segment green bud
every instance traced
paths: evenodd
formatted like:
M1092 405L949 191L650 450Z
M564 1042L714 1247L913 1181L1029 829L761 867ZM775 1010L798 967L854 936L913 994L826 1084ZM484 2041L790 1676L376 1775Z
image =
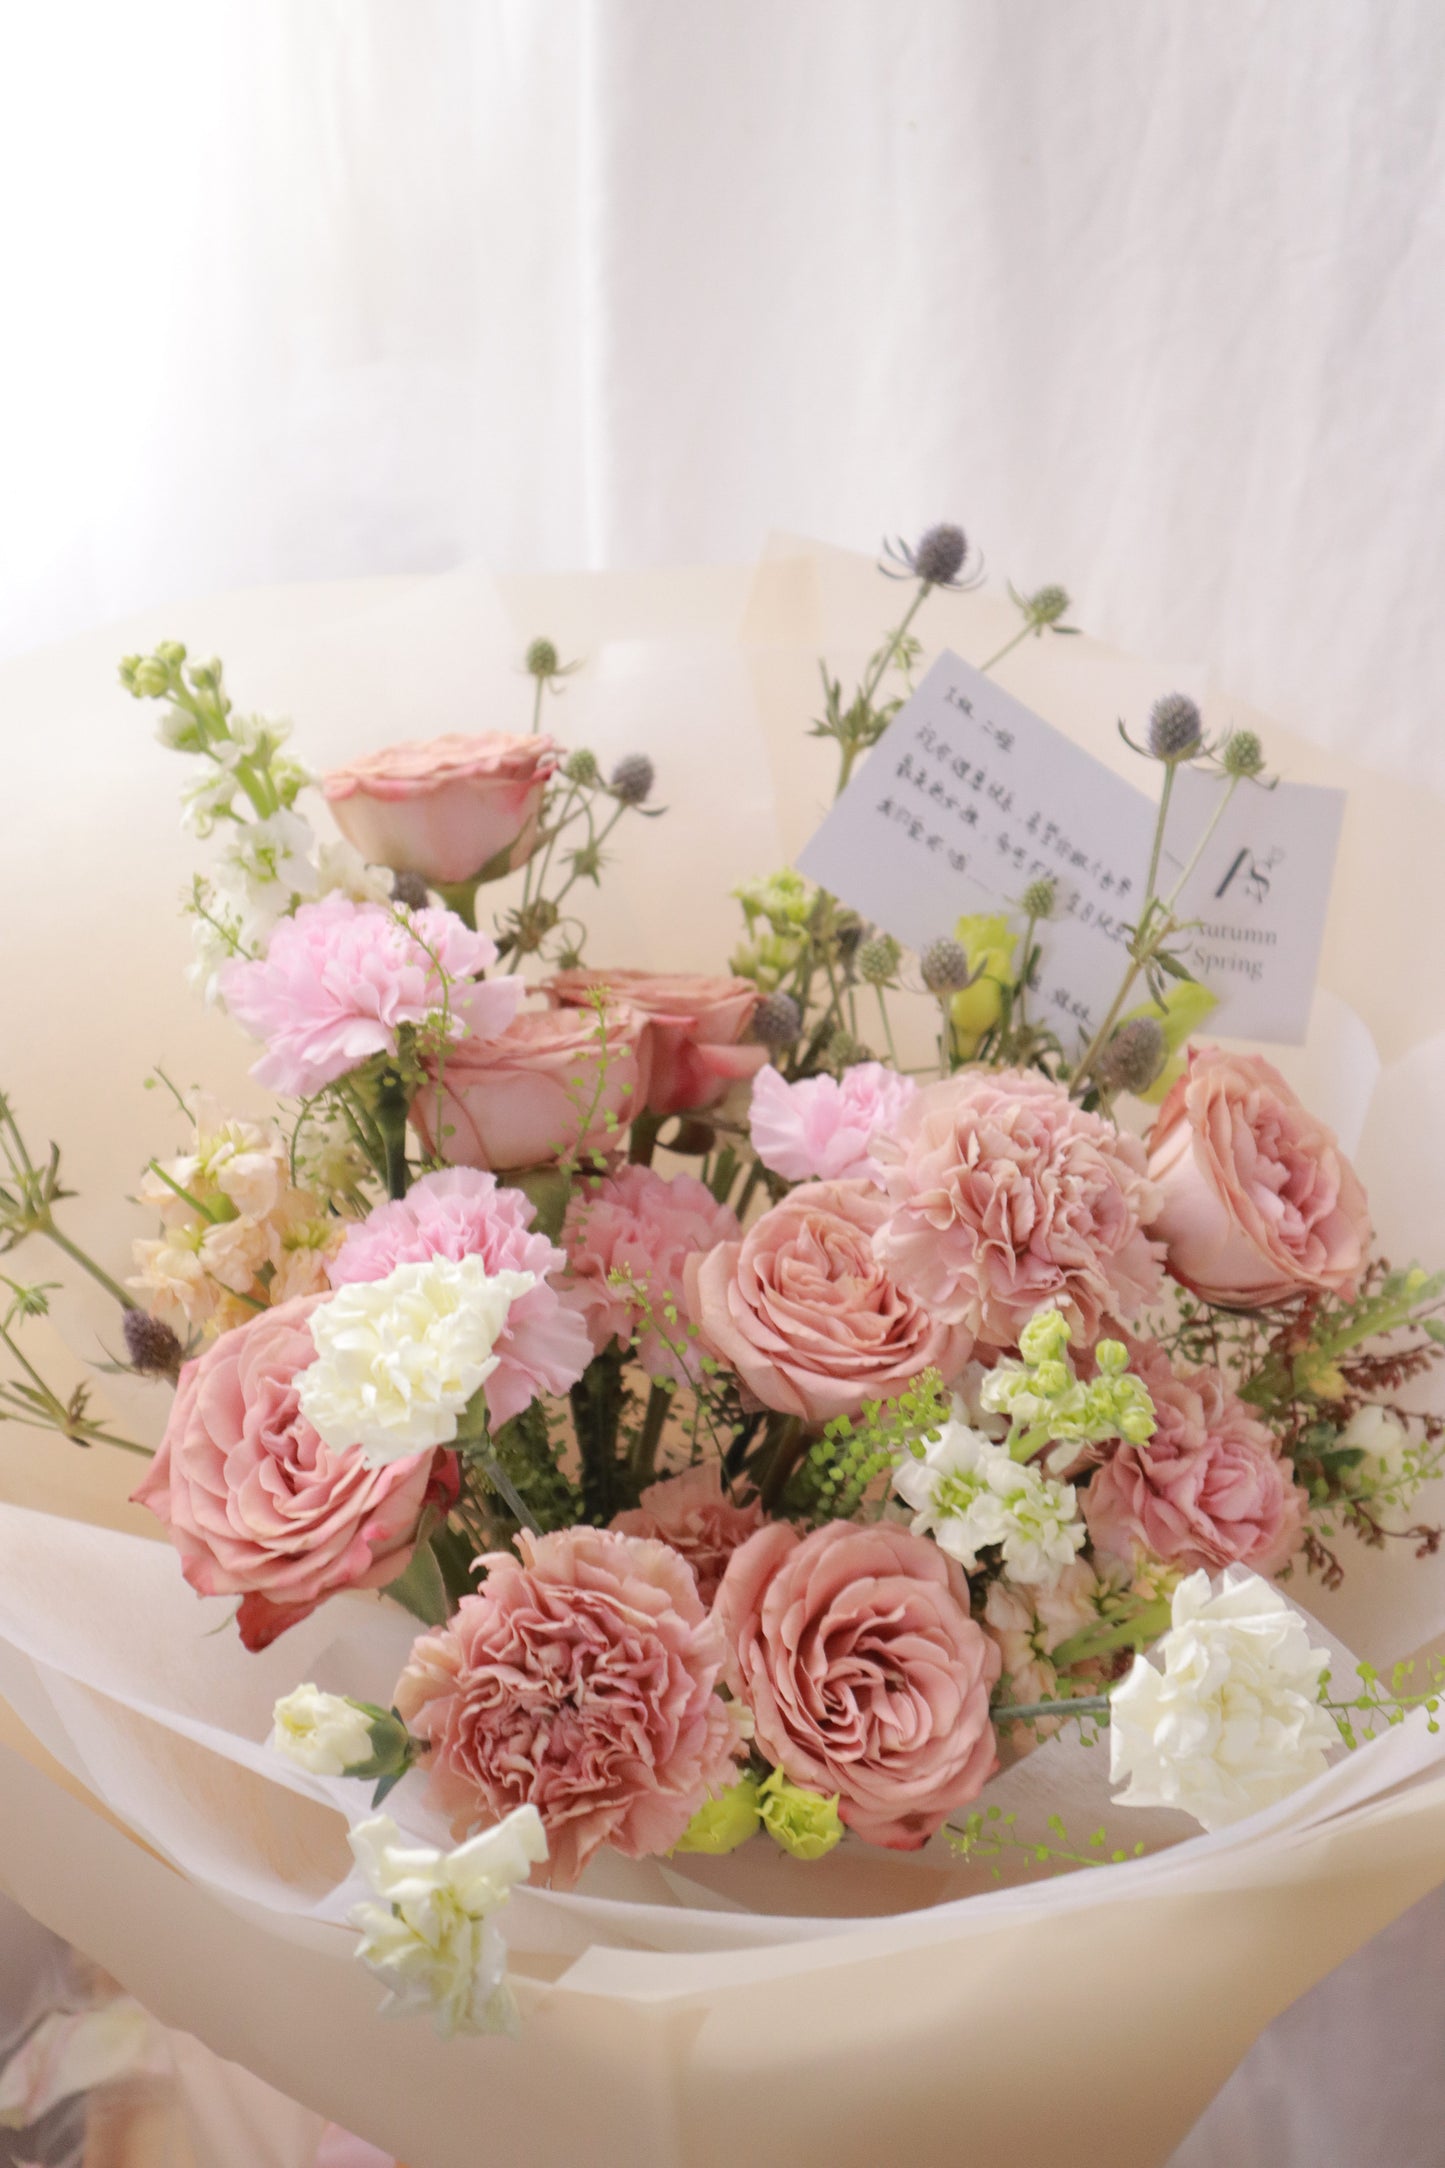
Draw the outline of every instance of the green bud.
M183 643L172 641L158 643L154 652L155 658L163 664L171 668L177 668L186 661L187 651Z
M170 688L171 675L162 662L153 657L144 657L136 660L129 681L129 688L138 698L154 698L163 696Z
M1257 734L1247 729L1230 733L1219 755L1221 764L1228 775L1245 779L1255 778L1262 772L1265 764L1262 746Z
M1047 921L1052 918L1057 902L1057 891L1055 883L1051 879L1041 878L1031 883L1025 890L1021 902L1026 915L1038 921Z
M1026 604L1026 613L1033 623L1040 626L1054 624L1066 614L1071 605L1071 598L1062 587L1055 585L1046 585L1029 597Z
M859 978L866 984L880 986L890 984L896 977L902 954L900 946L889 934L878 934L861 944L856 954L856 967Z
M761 1787L758 1797L762 1823L774 1841L795 1857L807 1861L819 1860L836 1846L844 1833L838 1809L839 1795L826 1796L791 1783L780 1769L774 1769Z
M747 1775L705 1804L696 1812L673 1852L721 1856L731 1853L754 1836L761 1825L758 1781L753 1775Z
M531 642L525 653L525 670L538 679L547 679L557 673L559 657L556 647L550 640L538 637Z
M584 787L594 785L599 781L600 771L595 757L591 751L584 748L578 748L569 755L565 763L563 772L566 780Z
M1026 1362L1036 1364L1059 1359L1069 1344L1068 1322L1058 1309L1050 1307L1038 1312L1029 1320L1020 1337L1020 1351Z

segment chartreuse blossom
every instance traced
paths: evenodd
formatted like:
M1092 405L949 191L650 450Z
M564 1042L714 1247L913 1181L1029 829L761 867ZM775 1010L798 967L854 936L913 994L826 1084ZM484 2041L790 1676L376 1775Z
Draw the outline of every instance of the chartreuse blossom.
M760 1787L758 1798L762 1824L776 1843L798 1859L810 1862L822 1858L838 1844L843 1834L838 1794L825 1795L791 1783L780 1768L774 1768Z
M1020 1335L1020 1360L1001 1360L983 1382L979 1397L985 1410L1009 1416L1011 1427L1007 1446L1015 1458L1028 1459L1048 1445L1045 1465L1055 1470L1067 1465L1082 1448L1116 1437L1140 1445L1152 1437L1157 1426L1152 1400L1144 1383L1128 1373L1128 1350L1121 1341L1101 1340L1092 1351L1098 1374L1088 1383L1077 1378L1068 1355L1068 1323L1056 1309L1038 1311Z
M471 1253L457 1261L440 1256L398 1266L382 1280L342 1286L308 1321L318 1358L296 1380L301 1411L325 1443L336 1451L359 1445L368 1465L376 1466L456 1440L461 1413L498 1366L496 1344L505 1327L511 1302L535 1285L533 1274L506 1270L489 1275L481 1258Z
M389 1816L376 1816L352 1829L349 1841L359 1869L377 1899L357 1905L348 1916L362 1937L356 1954L388 1988L382 2015L431 2015L437 2034L515 2032L518 2014L506 1977L507 1946L492 1917L516 1884L548 1856L546 1837L537 1808L527 1804L448 1853L406 1840Z
M1049 1587L1071 1563L1086 1539L1072 1487L1049 1478L1038 1469L1014 1458L1007 1446L955 1419L934 1435L914 1443L893 1473L893 1488L914 1510L913 1533L927 1535L969 1572L978 1567L983 1551L997 1546L1007 1572L1016 1580Z
M960 1059L969 1060L986 1034L1002 1019L1005 996L1013 981L1015 937L1006 915L970 915L959 918L955 931L957 940L965 952L973 983L953 995L950 1007L955 1051Z
M1218 997L1197 979L1172 980L1158 1001L1149 1000L1125 1012L1119 1019L1119 1030L1135 1020L1148 1019L1160 1025L1168 1058L1152 1083L1136 1095L1146 1104L1160 1104L1184 1070L1186 1044L1218 1005Z
M808 926L815 893L802 876L789 869L744 883L732 893L743 906L747 935L733 956L730 968L739 976L750 978L765 992L774 990L796 970L808 945Z
M1173 1591L1171 1627L1155 1649L1162 1670L1138 1655L1128 1676L1109 1696L1112 1781L1129 1781L1120 1805L1180 1808L1208 1830L1218 1829L1279 1801L1323 1772L1330 1749L1340 1744L1339 1729L1321 1699L1329 1654L1311 1643L1304 1619L1272 1585L1238 1568L1230 1568L1213 1589L1203 1570L1190 1575Z
M755 1836L761 1825L758 1779L749 1772L697 1810L682 1837L674 1848L674 1852L721 1856L732 1852Z
M321 1690L306 1682L275 1703L270 1747L312 1775L397 1779L406 1771L420 1742L413 1741L397 1713Z

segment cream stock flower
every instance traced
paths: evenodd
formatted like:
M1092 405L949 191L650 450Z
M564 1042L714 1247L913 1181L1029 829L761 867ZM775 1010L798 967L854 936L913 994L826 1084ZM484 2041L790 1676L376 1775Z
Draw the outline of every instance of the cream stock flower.
M273 1750L313 1775L329 1777L338 1776L373 1760L372 1719L358 1704L304 1682L274 1704L272 1733L268 1742Z
M459 1260L440 1257L400 1265L382 1280L345 1285L311 1315L310 1328L319 1359L298 1378L299 1408L324 1442L335 1451L358 1445L367 1464L377 1466L455 1440L460 1412L498 1366L496 1347L513 1300L535 1285L532 1273L507 1271L489 1275L481 1258L471 1254Z
M515 2031L517 2011L505 1977L507 1947L491 1916L535 1865L547 1860L547 1841L537 1809L525 1805L449 1852L406 1841L391 1818L379 1815L351 1829L349 1841L360 1871L379 1901L359 1903L349 1916L362 1937L356 1954L388 1988L383 2015L429 2015L441 2038L463 2033Z
M1071 1565L1085 1538L1073 1489L1014 1459L1007 1448L960 1421L952 1421L926 1443L921 1457L906 1456L893 1473L893 1488L914 1510L913 1533L930 1536L968 1572L977 1568L982 1551L998 1545L1006 1568L1015 1580L1048 1585Z
M1140 1655L1110 1698L1111 1780L1130 1780L1119 1805L1172 1807L1192 1815L1207 1831L1222 1828L1279 1801L1323 1772L1329 1750L1340 1743L1336 1725L1320 1703L1321 1676L1329 1661L1328 1652L1311 1644L1306 1623L1278 1591L1257 1576L1231 1567L1213 1588L1202 1569L1181 1582L1172 1596L1172 1626L1157 1645L1162 1672Z

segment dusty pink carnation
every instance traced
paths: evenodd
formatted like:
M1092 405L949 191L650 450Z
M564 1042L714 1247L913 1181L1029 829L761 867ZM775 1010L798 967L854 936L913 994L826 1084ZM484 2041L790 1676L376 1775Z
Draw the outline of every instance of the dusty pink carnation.
M684 1267L688 1256L741 1236L737 1216L694 1177L682 1173L666 1178L649 1168L627 1163L612 1176L584 1184L569 1206L561 1235L571 1274L568 1297L585 1321L592 1349L598 1353L614 1338L627 1346L640 1326L637 1357L649 1375L662 1378L690 1368L682 1326ZM608 1284L612 1272L626 1272L645 1294L646 1302L632 1301L624 1289ZM671 1296L680 1314L676 1330L667 1325L663 1308Z
M187 1580L202 1595L241 1596L238 1624L246 1647L259 1649L340 1589L384 1587L403 1571L411 1556L424 1506L456 1495L455 1456L427 1451L372 1469L356 1447L337 1451L326 1446L300 1411L295 1380L317 1359L308 1321L325 1296L289 1301L227 1332L197 1359L184 1366L160 1450L134 1496L165 1524Z
M1237 1562L1266 1577L1278 1571L1301 1545L1308 1500L1271 1433L1233 1393L1218 1370L1175 1371L1157 1345L1133 1343L1130 1366L1149 1388L1159 1422L1155 1434L1145 1445L1120 1444L1083 1493L1083 1509L1094 1547L1103 1555L1129 1560L1140 1545L1154 1556L1187 1572L1202 1568L1211 1574Z
M447 734L429 741L392 745L331 772L323 780L323 790L340 830L367 861L418 874L433 884L464 882L503 857L507 870L521 866L535 848L545 788L557 765L557 745L550 736L476 735Z
M1309 1290L1352 1293L1369 1249L1371 1230L1366 1194L1332 1131L1305 1108L1277 1071L1261 1057L1208 1048L1193 1053L1189 1068L1164 1101L1149 1142L1149 1171L1160 1192L1151 1230L1164 1241L1172 1274L1210 1302L1253 1309Z
M665 1541L692 1566L704 1604L712 1604L729 1559L763 1524L763 1511L756 1500L739 1507L724 1494L717 1462L707 1460L643 1489L639 1508L616 1515L610 1526L619 1533Z
M429 907L411 915L410 926L382 904L355 902L337 891L277 922L263 958L232 960L220 973L220 993L239 1024L268 1048L250 1072L271 1090L305 1097L376 1055L395 1052L400 1026L421 1023L441 1010L445 999L438 963L453 983L449 1006L454 1029L486 1040L506 1030L524 991L520 979L504 976L473 985L472 976L496 961L496 945L448 911Z
M750 980L700 975L578 968L557 973L544 988L558 1006L578 1006L604 986L614 999L644 1012L651 1021L652 1052L647 1093L648 1108L658 1116L707 1108L721 1099L733 1082L753 1076L768 1060L766 1048L742 1041L759 999L758 987Z
M488 1556L481 1592L464 1598L446 1628L419 1637L396 1690L396 1705L413 1731L430 1742L431 1791L460 1835L530 1802L546 1826L554 1879L569 1886L604 1843L632 1858L670 1850L706 1797L732 1780L738 1743L737 1720L716 1690L726 1653L722 1632L703 1605L691 1567L667 1544L580 1526L543 1536L518 1535L521 1560L509 1553Z
M891 1129L918 1092L915 1082L875 1061L847 1068L838 1079L824 1074L789 1084L772 1065L762 1068L754 1082L749 1120L752 1143L761 1163L788 1181L862 1179L879 1182L882 1174L871 1148L876 1133Z
M542 1394L562 1394L582 1375L594 1352L585 1325L549 1278L566 1264L564 1253L532 1226L536 1209L522 1190L500 1187L494 1175L467 1167L431 1173L415 1182L404 1199L378 1205L364 1222L349 1227L343 1246L328 1264L331 1286L383 1279L397 1266L440 1256L453 1260L479 1254L490 1274L509 1269L533 1274L535 1284L512 1302L497 1349L498 1366L484 1386L488 1413L493 1426L506 1422Z
M885 1199L867 1182L802 1184L760 1218L741 1238L688 1258L685 1277L689 1313L704 1348L735 1372L758 1404L817 1423L856 1414L867 1400L892 1398L923 1371L935 1367L948 1383L964 1368L973 1347L967 1327L938 1320L897 1279L874 1245L890 1211Z
M869 1842L915 1850L959 1807L974 1799L998 1763L988 1701L1002 1669L998 1647L969 1616L967 1583L961 1569L932 1543L894 1526L831 1522L802 1538L788 1523L770 1523L731 1557L713 1610L729 1642L728 1683L754 1712L757 1747L795 1783L840 1799L840 1818Z
M1011 1347L1034 1312L1052 1302L1066 1315L1074 1339L1093 1342L1105 1321L1127 1318L1157 1294L1162 1280L1162 1249L1142 1231L1159 1203L1139 1141L1071 1103L1065 1090L1037 1073L970 1070L923 1088L876 1148L894 1213L878 1237L878 1253L902 1284L940 1318L962 1323L986 1346Z

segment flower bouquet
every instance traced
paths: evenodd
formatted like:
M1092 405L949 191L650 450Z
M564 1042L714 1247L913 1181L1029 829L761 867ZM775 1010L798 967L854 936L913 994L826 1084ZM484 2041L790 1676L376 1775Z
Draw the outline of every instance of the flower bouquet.
M1377 1732L1434 1733L1439 1669L1357 1670L1310 1610L1364 1551L1433 1554L1440 1533L1413 1510L1445 1447L1418 1388L1442 1346L1444 1278L1379 1257L1364 1190L1337 1138L1263 1058L1199 1042L1213 999L1187 967L1179 889L1158 879L1176 776L1205 766L1236 793L1270 784L1254 732L1211 738L1193 701L1167 695L1126 728L1163 780L1154 848L1100 1028L1068 1038L1036 999L1052 936L1077 900L1046 864L1028 868L1011 914L947 925L917 954L793 871L743 883L729 976L656 973L591 960L583 908L637 822L659 818L648 757L612 764L544 729L571 667L542 639L526 650L530 730L395 746L318 779L337 836L318 836L283 726L236 714L220 668L168 643L121 666L188 767L187 821L211 849L189 892L196 990L252 1039L275 1117L245 1120L157 1070L179 1133L143 1169L132 1270L116 1280L67 1233L59 1153L35 1147L22 1106L0 1101L5 1241L60 1244L120 1305L115 1366L175 1392L137 1497L165 1526L187 1580L281 1692L251 1759L347 1817L355 1869L330 1908L396 2011L426 2012L444 2036L516 2026L504 1930L530 1891L569 1950L559 1903L600 1940L642 1893L632 1862L716 1917L719 1949L770 1948L979 1887L1104 1868L1277 1811ZM910 696L924 604L971 581L963 535L941 527L893 558L909 602L850 693L826 670L819 719L845 784ZM134 1442L46 1381L26 1344L50 1290L12 1276L0 1332L13 1364L0 1414L86 1444ZM1067 597L1020 597L1014 644L1066 632ZM356 1622L347 1660L317 1627L323 1605Z

